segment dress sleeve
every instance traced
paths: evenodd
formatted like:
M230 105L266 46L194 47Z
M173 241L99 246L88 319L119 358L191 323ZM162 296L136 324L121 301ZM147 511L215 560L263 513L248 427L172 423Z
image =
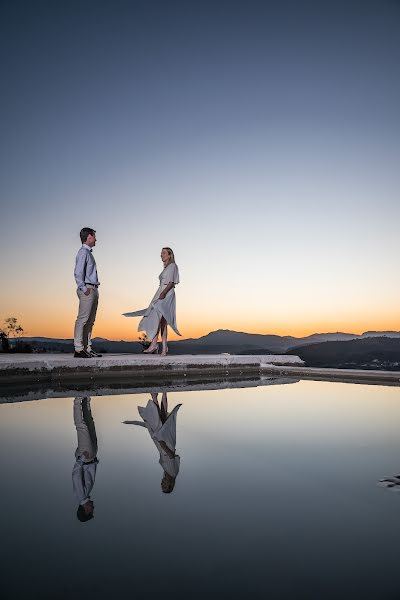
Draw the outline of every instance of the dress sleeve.
M179 279L179 271L178 266L174 263L172 266L171 272L171 276L170 281L174 283L175 284L179 284L180 280Z
M161 282L164 284L172 283L177 284L179 283L179 270L176 264L174 263L170 263L165 269L162 273L160 277L161 278Z

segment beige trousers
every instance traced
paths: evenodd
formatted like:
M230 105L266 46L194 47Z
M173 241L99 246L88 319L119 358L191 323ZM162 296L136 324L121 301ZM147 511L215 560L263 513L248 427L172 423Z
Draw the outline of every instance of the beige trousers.
M90 290L90 294L86 296L83 291L78 289L77 293L79 300L79 309L77 318L75 323L74 336L74 345L77 352L84 350L90 353L91 349L91 335L93 326L95 321L99 297L98 288L87 286Z
M96 431L90 408L90 398L86 397L78 397L74 399L73 415L74 413L74 423L76 428L78 441L78 446L75 455L77 459L83 455L85 459L90 460L94 459L97 455L97 440Z

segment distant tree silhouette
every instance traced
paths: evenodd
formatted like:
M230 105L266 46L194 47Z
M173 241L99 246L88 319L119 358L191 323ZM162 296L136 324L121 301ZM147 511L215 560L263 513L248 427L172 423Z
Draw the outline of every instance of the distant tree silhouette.
M3 329L0 330L1 350L3 352L8 352L9 350L9 342L7 334Z
M24 333L24 329L18 322L17 317L9 317L4 320L4 326L0 329L1 349L4 352L32 352L32 346L25 342L19 340ZM15 345L11 345L10 342L11 339L15 340Z
M10 338L10 337L17 338L21 337L23 335L24 331L23 327L19 324L17 318L13 317L9 317L5 319L4 324L5 322L4 329L7 334L7 337Z

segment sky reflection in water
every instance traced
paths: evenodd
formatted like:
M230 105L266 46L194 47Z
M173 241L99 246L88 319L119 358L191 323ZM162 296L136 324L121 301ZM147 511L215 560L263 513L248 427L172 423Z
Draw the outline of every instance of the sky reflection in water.
M0 429L3 519L1 563L5 574L2 585L6 598L102 598L144 594L148 597L229 597L314 598L389 598L396 597L397 537L399 533L400 496L377 486L378 479L400 471L400 392L399 388L302 381L294 384L227 390L94 397L64 398L0 405ZM71 475L76 466L96 473L90 496L94 504L94 518L85 523L79 522ZM89 431L96 434L98 447L85 445Z

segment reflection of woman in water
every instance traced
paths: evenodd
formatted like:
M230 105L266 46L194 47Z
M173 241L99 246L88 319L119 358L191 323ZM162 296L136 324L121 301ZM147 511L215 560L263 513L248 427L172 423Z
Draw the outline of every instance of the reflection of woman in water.
M94 515L94 504L90 497L90 493L93 488L95 480L98 461L97 456L97 439L95 427L91 412L89 397L77 397L74 401L73 412L78 441L78 446L75 453L76 461L72 473L73 486L74 494L78 502L77 518L82 522L90 520Z
M160 457L159 462L164 471L164 473L161 483L161 488L164 493L171 493L174 488L176 478L179 472L180 464L180 458L176 453L176 425L177 413L182 404L176 405L172 411L168 414L168 405L167 394L165 391L162 395L161 405L158 403L158 393L151 393L152 399L148 401L146 407L138 407L138 412L144 421L124 421L125 424L134 424L147 428L151 437L159 452Z

